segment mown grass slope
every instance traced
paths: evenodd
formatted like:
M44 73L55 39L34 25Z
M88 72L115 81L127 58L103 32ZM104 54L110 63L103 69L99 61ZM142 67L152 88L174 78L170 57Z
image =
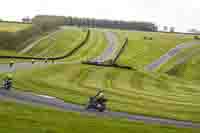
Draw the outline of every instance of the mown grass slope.
M182 70L180 74L178 76L182 77L187 80L191 80L194 81L199 82L200 78L200 71L199 73L200 65L200 58L199 54L196 55L191 58L192 59L188 61L184 64L183 65L181 70Z
M106 118L102 118L98 117L98 118L90 116L83 116L78 113L74 113L61 111L45 107L37 108L39 107L33 107L29 105L16 104L11 102L5 102L1 101L0 104L1 108L0 109L0 132L5 133L35 133L60 133L64 132L75 133L87 133L91 132L100 133L112 133L110 132L119 133L158 133L178 133L176 132L185 133L198 133L198 129L177 128L168 126L151 125L153 124L146 125L142 123L137 122L132 122L125 120Z
M184 35L172 33L168 33L150 32L126 32L124 31L120 34L123 36L124 34L128 35L129 41L128 45L121 57L119 58L118 63L121 64L126 64L130 66L132 66L136 68L142 68L142 70L144 66L149 64L160 57L162 55L166 53L169 49L173 48L178 44L189 41L193 39L193 36L189 35ZM144 39L144 37L148 37L146 38L152 37L152 40L146 39Z
M12 23L0 22L0 32L16 32L22 30L23 30L32 26L31 24L26 24Z
M194 55L188 58L187 59L186 61L180 64L176 64L171 67L171 68L167 70L169 71L165 71L170 75L175 76L179 78L183 78L183 79L198 83L200 79L200 74L199 70L200 66L200 58L199 54L200 48L198 52ZM166 66L169 65L167 66L171 65L167 63ZM164 68L163 66L163 68L162 71Z
M47 38L44 39L40 41L31 49L27 53L28 55L42 57L50 57L61 56L73 49L85 38L86 34L86 32L84 32L80 29L76 28L64 28L52 35Z
M103 51L103 50L107 48L107 43L108 43L105 36L104 32L102 30L92 29L91 30L91 31L89 39L83 47L82 47L75 53L70 57L62 60L62 61L71 62L71 61L74 62L86 61L94 58L100 55Z
M199 84L196 84L163 75L154 74L150 74L142 72L112 68L97 67L84 65L64 65L54 65L47 68L37 68L33 70L29 71L17 71L14 76L15 82L15 86L20 89L24 91L32 91L36 93L49 95L58 97L72 103L85 104L89 96L94 95L98 89L104 89L107 96L109 100L109 109L123 111L133 113L156 116L165 117L173 119L200 121L199 110L200 104L199 100L200 100L199 94L200 94Z

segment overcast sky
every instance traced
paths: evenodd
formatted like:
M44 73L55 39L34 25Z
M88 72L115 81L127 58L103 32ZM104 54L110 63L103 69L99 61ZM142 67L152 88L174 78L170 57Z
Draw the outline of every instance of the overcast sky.
M37 14L42 14L72 16L86 17L97 18L102 18L122 20L150 21L155 23L158 25L162 26L164 25L177 27L176 28L177 31L186 31L187 29L194 28L200 29L200 0L1 0L0 13L0 18L7 20L20 20L22 17L27 16L33 17Z

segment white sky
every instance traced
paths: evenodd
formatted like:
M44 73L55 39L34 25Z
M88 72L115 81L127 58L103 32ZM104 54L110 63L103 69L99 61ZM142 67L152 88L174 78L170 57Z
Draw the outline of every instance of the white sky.
M33 17L37 14L42 14L70 16L88 17L97 18L102 18L122 20L148 21L153 22L161 26L165 25L170 26L175 26L177 31L186 31L187 29L194 28L200 29L200 0L1 0L0 11L0 18L7 20L20 20L22 17L27 16Z

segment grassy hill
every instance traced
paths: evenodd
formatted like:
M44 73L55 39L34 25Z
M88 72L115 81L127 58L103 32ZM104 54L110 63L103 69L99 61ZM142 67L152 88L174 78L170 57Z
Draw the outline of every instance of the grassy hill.
M14 23L0 22L0 32L16 32L22 30L23 30L32 26L31 24L26 24Z
M191 72L191 69L181 68L180 74L186 76L190 74L190 81L184 79L178 78L157 72L153 73L143 72L143 67L156 59L178 44L192 40L194 36L177 34L142 32L132 32L116 30L112 31L117 33L119 44L121 44L127 35L129 38L129 43L124 52L118 60L117 64L128 65L138 69L136 70L129 70L117 68L99 67L80 64L80 61L91 59L101 54L106 47L107 41L103 30L97 29L91 29L91 34L87 43L74 54L70 57L62 60L66 64L59 64L49 65L45 67L36 67L31 70L19 70L14 73L14 86L22 91L30 91L39 94L54 96L68 102L80 104L86 104L88 97L93 95L100 89L104 89L106 97L109 99L108 106L110 110L112 110L159 117L182 120L187 120L196 122L200 122L200 100L199 93L200 95L199 82L190 82L194 79L199 79L199 74L194 72L198 70L199 57L196 56L186 63L187 68L194 68L195 71ZM125 132L135 132L139 133L148 132L165 132L163 133L189 132L194 133L199 131L192 129L180 129L169 127L165 127L153 125L148 125L141 123L134 123L123 120L97 118L82 116L76 113L62 112L46 108L39 108L16 104L8 102L0 102L0 106L6 108L0 108L0 120L8 123L4 123L0 124L0 131L5 132L16 131L22 132L18 128L24 129L24 131L41 132L60 132L67 131L76 133L93 131L98 132ZM67 28L56 33L38 42L30 51L24 54L33 56L44 57L56 56L61 55L77 46L78 42L82 41L85 32L80 29L74 28ZM183 51L173 59L175 61L180 58L194 48ZM170 67L162 68L167 71L171 66ZM79 122L79 128L77 128L77 122ZM143 39L151 37L153 39ZM2 80L3 74L0 77ZM195 63L195 69L193 66Z

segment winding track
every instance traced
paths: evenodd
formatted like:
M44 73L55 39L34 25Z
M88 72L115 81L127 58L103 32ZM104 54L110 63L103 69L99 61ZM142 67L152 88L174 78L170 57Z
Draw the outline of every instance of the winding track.
M0 93L0 99L3 100L9 100L14 101L18 103L30 104L31 103L32 105L39 106L45 105L60 109L65 111L69 111L78 112L85 115L93 115L99 117L106 117L121 118L125 118L131 121L140 121L149 124L156 124L167 125L171 125L179 127L190 128L200 128L200 123L195 123L184 121L173 120L161 118L151 117L139 115L135 115L126 113L120 112L107 111L102 113L93 111L86 111L84 107L84 106L77 105L75 104L67 103L62 100L52 97L40 95L37 95L32 93L28 93L11 90L13 91L10 91L2 90L1 88Z
M92 62L96 62L101 63L106 61L110 59L112 59L112 58L115 53L118 46L118 41L117 37L115 33L106 31L104 34L105 34L108 44L107 42L107 46L108 45L106 49L103 51L101 55L89 61Z
M144 69L148 71L153 71L157 68L162 64L166 63L169 59L173 57L181 51L182 49L189 48L195 45L200 45L200 41L190 41L192 42L188 42L177 45L175 48L173 48L167 52L167 53L163 55L158 59L154 61L150 64L146 66L145 67Z

